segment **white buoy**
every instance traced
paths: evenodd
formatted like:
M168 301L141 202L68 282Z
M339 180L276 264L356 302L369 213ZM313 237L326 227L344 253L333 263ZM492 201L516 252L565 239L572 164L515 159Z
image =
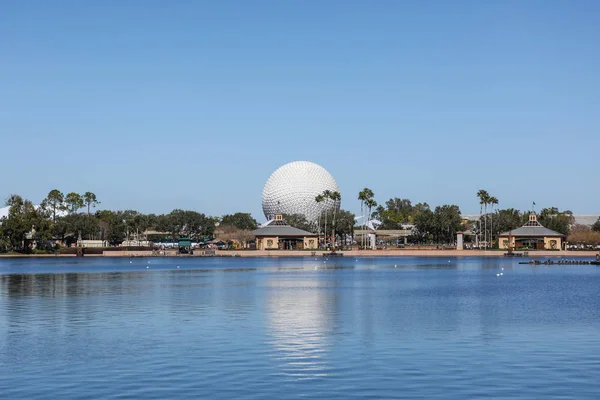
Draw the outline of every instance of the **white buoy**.
M500 276L503 276L503 273L500 273Z
M181 267L177 266L177 270L178 269Z
M148 266L145 268L149 269L151 267Z
M501 270L503 271L504 269L502 266Z

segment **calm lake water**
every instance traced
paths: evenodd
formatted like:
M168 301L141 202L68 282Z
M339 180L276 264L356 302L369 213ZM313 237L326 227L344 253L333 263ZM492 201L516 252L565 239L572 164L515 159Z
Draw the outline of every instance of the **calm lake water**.
M200 398L246 399L451 398L535 399L550 398L596 399L600 397L600 267L591 266L540 266L518 265L518 260L470 258L455 259L429 258L296 259L185 258L179 259L67 259L0 259L0 399L50 399L129 398L133 399Z

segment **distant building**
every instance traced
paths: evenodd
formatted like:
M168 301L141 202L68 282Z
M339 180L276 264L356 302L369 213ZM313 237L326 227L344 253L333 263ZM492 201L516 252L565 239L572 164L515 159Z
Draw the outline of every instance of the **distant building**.
M271 221L266 225L252 232L256 238L256 248L259 250L291 250L314 249L318 248L318 235L313 233L289 226L283 219L281 215L276 215L274 220Z
M499 235L499 249L507 249L510 247L514 249L524 248L546 250L561 250L565 239L563 234L544 227L537 220L536 214L531 213L528 221L521 227Z
M78 247L87 248L98 248L109 247L109 245L108 241L102 240L79 240L77 241L77 245Z
M600 218L600 214L573 214L574 220L574 224L579 225L591 226ZM467 221L478 221L482 217L478 214L463 214L461 217L463 221L463 225Z

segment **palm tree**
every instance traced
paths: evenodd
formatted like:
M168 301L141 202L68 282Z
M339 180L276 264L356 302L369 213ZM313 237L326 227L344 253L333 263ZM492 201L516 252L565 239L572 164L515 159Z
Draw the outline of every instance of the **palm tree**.
M320 232L321 226L320 228L320 223L322 212L319 212L318 219L318 223L317 221L318 227L317 232L320 239ZM324 196L321 194L320 194L315 197L315 201L318 203L320 203L324 201Z
M370 198L366 201L366 205L368 209L368 218L370 219L372 216L372 208L377 206L378 204L374 199Z
M371 216L372 208L377 206L377 202L372 198L368 198L365 202L366 205L368 209L368 217L370 220Z
M498 200L496 197L492 196L488 198L488 200L491 207L490 226L491 224L490 231L490 241L494 242L493 241L493 212L494 205L496 205L498 204Z
M488 200L490 196L486 190L481 189L477 193L477 197L479 198L480 202L480 210L479 229L480 233L481 231L481 218L482 206L485 206L485 212L487 212L487 208ZM486 242L487 235L486 226L487 226L485 216L484 219L484 242ZM486 245L487 247L487 242Z
M327 220L328 216L327 205L328 201L330 198L332 191L327 189L323 191L322 195L325 202L326 207L325 208L325 220L324 231L325 241L325 245L327 245L327 239L328 241L327 234Z
M364 188L363 190L359 192L358 197L359 200L361 200L361 215L363 218L363 232L366 230L366 226L368 219L369 218L364 218L364 206L367 201L372 199L374 195L373 191L372 190L368 188ZM365 237L363 233L362 237L363 247L365 246L365 242L364 241Z
M364 219L364 202L366 199L366 195L365 190L363 190L358 193L358 200L362 201L361 202L361 215L363 218ZM361 238L362 245L364 246L364 233ZM363 223L364 225L364 221L363 220Z
M485 244L486 242L485 248L487 249L488 248L489 240L487 226L487 207L490 203L490 199L491 197L486 191L486 196L484 199L484 226Z
M330 193L327 194L327 195L329 199L333 200L334 204L332 222L332 252L335 252L335 231L336 219L338 207L339 202L341 202L341 194L337 191L325 191Z

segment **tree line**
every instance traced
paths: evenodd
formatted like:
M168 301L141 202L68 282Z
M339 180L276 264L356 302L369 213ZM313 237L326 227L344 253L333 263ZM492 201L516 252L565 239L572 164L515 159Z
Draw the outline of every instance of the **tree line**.
M67 247L76 242L80 237L85 240L101 240L115 246L127 241L174 241L184 237L199 241L214 238L216 231L225 241L237 241L245 245L253 239L252 231L257 228L257 221L248 213L240 212L219 217L209 216L196 211L176 209L166 214L144 214L134 210L116 211L106 210L92 211L100 202L93 192L79 193L71 192L65 195L55 188L36 206L30 201L16 194L10 195L5 203L9 208L8 215L0 220L0 251L28 251L34 242L39 250L51 250L57 240ZM413 243L430 244L454 243L458 231L471 231L474 236L466 236L467 241L474 237L476 241L496 245L500 234L522 226L528 219L530 211L522 211L515 209L493 209L499 201L484 190L476 192L481 206L480 216L476 222L462 220L460 209L457 205L441 205L432 209L425 201L413 204L411 200L395 197L380 205L375 201L373 191L367 188L358 193L363 219L357 226L355 214L337 207L320 215L317 221L309 221L301 214L283 215L289 225L311 232L323 234L326 243L334 238L345 243L354 240L354 229L365 229L369 219L378 220L378 229L387 230L410 229L408 240ZM600 244L600 219L591 227L576 225L571 211L552 207L542 209L538 214L538 220L543 226L568 236L570 242L590 244ZM323 192L314 201L342 201L339 192Z
M10 251L25 252L32 251L34 246L37 250L46 251L55 249L57 239L65 246L69 247L79 239L104 241L113 246L119 245L124 242L153 240L160 241L175 241L180 238L188 238L199 241L213 238L218 225L234 239L241 235L247 237L248 233L257 228L257 221L248 213L239 213L217 217L208 216L196 211L176 209L166 214L146 214L133 210L118 211L106 210L92 211L100 202L95 194L91 192L80 194L72 192L65 195L55 188L36 206L30 201L17 194L10 195L6 202L9 214L0 220L0 251Z
M512 208L502 209L495 209L500 202L495 196L491 196L486 190L479 190L476 195L480 205L480 215L476 221L467 221L462 219L459 207L455 205L446 205L438 206L433 211L425 201L413 205L412 200L395 197L378 206L376 202L370 201L376 205L375 212L367 215L381 222L379 229L397 230L406 228L412 231L409 241L417 243L448 243L454 241L456 232L465 231L473 233L465 239L497 247L499 235L522 226L528 221L531 210L520 210ZM590 227L575 224L575 219L571 210L560 210L555 207L547 207L536 213L538 222L545 227L560 233L568 237L568 241L595 244L600 243L600 218ZM358 198L361 202L361 208L366 207L369 212L367 199L373 199L373 192L368 189L364 189L359 194Z
M374 192L370 189L366 188L358 193L358 199L361 203L361 210L368 212L363 220L363 229L369 219L377 220L379 230L410 230L409 242L423 244L449 244L455 241L456 233L468 229L463 223L459 206L451 204L440 205L432 209L427 202L420 202L414 205L410 199L404 199L396 197L391 198L380 206L374 199ZM375 207L375 211L371 210Z

